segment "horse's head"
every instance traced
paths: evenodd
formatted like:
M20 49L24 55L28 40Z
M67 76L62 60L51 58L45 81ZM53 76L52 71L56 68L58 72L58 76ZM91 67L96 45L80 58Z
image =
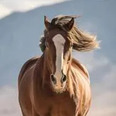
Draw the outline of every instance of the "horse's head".
M43 39L41 39L41 43L40 46L46 57L47 61L47 65L49 66L50 78L50 82L54 91L56 92L60 92L60 93L66 90L67 83L68 77L67 78L69 68L71 63L71 57L72 49L74 49L78 51L88 51L92 50L97 47L98 47L99 44L97 43L96 38L95 36L88 34L78 29L74 24L74 18L76 17L70 16L61 16L54 18L53 18L51 22L45 17L44 19L45 27L46 27Z
M48 21L46 17L45 18L45 26L47 31L45 35L45 52L47 57L48 63L50 70L51 73L50 78L51 84L53 88L56 92L63 92L66 88L67 77L68 69L70 65L71 58L72 46L72 41L68 38L68 34L67 31L69 32L72 28L74 23L74 18L73 18L64 25L63 26L62 28L68 29L66 30L68 31L61 29L58 25L53 24L53 19L51 23Z

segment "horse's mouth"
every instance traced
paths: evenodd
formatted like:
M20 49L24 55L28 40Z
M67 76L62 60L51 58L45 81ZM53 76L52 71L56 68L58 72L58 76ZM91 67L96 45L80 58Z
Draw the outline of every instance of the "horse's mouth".
M52 87L53 91L58 94L60 94L66 91L66 87L58 88Z

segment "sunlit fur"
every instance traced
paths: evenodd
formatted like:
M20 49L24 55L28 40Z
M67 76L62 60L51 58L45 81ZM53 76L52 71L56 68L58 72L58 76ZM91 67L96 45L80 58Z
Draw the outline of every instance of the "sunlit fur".
M75 59L70 55L70 57L66 54L65 58L70 60L63 64L68 66L66 73L67 77L66 86L65 88L62 88L61 93L54 90L53 86L51 86L51 84L50 75L54 72L52 72L55 68L55 61L56 53L54 44L52 43L51 43L48 48L45 44L46 41L49 40L48 43L53 42L52 40L55 35L60 34L63 36L66 42L73 44L72 48L68 49L68 51L71 55L71 50L74 49L80 51L87 51L92 50L97 47L99 46L97 40L96 42L95 36L88 34L79 30L74 24L72 28L71 29L69 24L68 28L63 24L67 24L72 17L73 16L59 16L61 17L56 17L51 21L52 27L51 25L49 29L49 22L48 24L44 34L44 38L41 42L40 47L44 47L42 49L43 53L41 57L35 57L27 61L22 68L19 75L18 81L19 97L19 101L21 109L23 116L86 116L88 111L90 107L91 99L91 92L89 75L87 69ZM66 47L70 48L68 47L71 45L64 47L64 52L65 54Z

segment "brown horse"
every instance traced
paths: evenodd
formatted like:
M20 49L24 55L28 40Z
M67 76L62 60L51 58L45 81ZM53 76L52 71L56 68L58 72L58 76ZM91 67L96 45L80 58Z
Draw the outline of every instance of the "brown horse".
M45 26L46 28L44 32L44 36L41 40L40 46L43 52L42 56L40 57L35 57L27 61L22 68L20 72L18 80L19 94L19 101L23 116L86 116L90 106L91 98L90 82L88 73L85 67L72 57L72 49L74 49L78 51L87 51L92 50L98 46L95 36L86 33L80 30L75 26L74 21L75 17L71 16L60 16L53 18L51 22L45 17L44 20Z

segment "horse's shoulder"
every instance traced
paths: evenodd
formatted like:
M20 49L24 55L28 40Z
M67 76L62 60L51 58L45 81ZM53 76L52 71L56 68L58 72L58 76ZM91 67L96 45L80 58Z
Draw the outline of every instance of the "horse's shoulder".
M77 66L88 78L89 76L89 75L88 71L84 65L79 62L79 61L74 58L72 58L72 64L71 65L76 68Z
M35 64L38 59L39 61L39 57L37 56L35 57L34 57L26 61L22 67L19 74L19 80L20 82L21 78L24 74L27 69Z

